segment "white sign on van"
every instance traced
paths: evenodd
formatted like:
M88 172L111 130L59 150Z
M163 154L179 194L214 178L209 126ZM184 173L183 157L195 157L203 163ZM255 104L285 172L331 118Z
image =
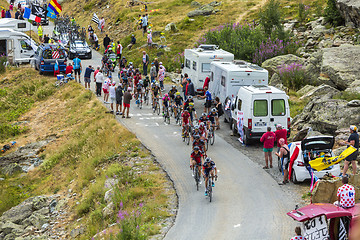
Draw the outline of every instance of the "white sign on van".
M304 237L308 240L327 240L329 236L327 223L325 215L324 215L317 217L303 223L304 235Z

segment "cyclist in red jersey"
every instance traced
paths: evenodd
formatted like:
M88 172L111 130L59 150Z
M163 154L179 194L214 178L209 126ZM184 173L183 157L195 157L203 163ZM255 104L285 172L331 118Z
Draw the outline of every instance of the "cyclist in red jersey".
M193 168L197 166L197 171L198 169L199 176L201 176L201 167L203 163L204 157L203 159L203 155L198 146L195 146L194 149L191 154L190 159L190 167L193 171ZM200 183L201 185L201 180Z
M194 137L195 141L194 139L192 146L194 150L194 147L198 146L200 149L204 154L206 156L205 142L202 140L201 140L199 135L195 135Z
M190 115L187 109L184 109L183 113L181 114L182 120L182 136L184 136L185 129L189 130L189 125Z
M206 127L204 122L201 122L200 125L199 129L200 131L200 138L205 141L206 140L208 135Z

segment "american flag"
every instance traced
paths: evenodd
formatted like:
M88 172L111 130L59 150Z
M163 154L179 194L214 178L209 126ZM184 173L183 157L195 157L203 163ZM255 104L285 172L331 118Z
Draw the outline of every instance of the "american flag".
M52 53L52 57L53 59L57 59L61 56L60 55L58 51L53 51Z

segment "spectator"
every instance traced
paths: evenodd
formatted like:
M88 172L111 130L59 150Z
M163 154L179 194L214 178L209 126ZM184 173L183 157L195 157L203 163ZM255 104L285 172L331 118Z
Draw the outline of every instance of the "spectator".
M77 75L79 79L79 83L81 83L80 75L82 68L81 61L78 55L76 55L76 56L73 60L73 68L75 75L75 81L77 81Z
M288 169L290 161L290 151L284 138L280 138L278 141L279 146L280 144L280 148L279 152L274 153L281 159L283 159L283 163L282 166L284 173L283 177L283 181L278 184L281 185L286 185L284 184L288 183Z
M186 101L187 98L186 93L187 85L188 83L187 78L188 80L188 75L189 74L185 73L183 79L181 83L182 87L182 91L184 95L184 100Z
M262 168L265 169L269 169L269 164L268 164L270 161L270 168L272 168L272 153L274 145L275 140L276 138L275 133L271 131L271 127L267 127L267 132L263 134L260 140L263 144L264 145L263 150L265 154L265 163L266 165Z
M116 104L116 88L115 84L116 84L114 80L109 88L110 105L111 109L111 113L114 113L114 104Z
M45 34L44 37L44 43L49 43L50 38L49 38L47 34Z
M301 232L301 228L298 226L294 228L296 229L295 230L296 236L295 235L292 239L291 237L291 240L306 240L306 238L302 236Z
M142 23L143 19L140 13L138 16L138 21L137 22L139 31L141 28L142 30Z
M356 151L347 157L346 158L344 162L344 166L342 176L346 176L346 173L348 169L350 162L352 166L353 174L355 175L357 171L357 166L356 162L358 154L359 146L359 136L357 132L357 127L353 125L351 125L350 128L350 133L351 133L348 139L349 140L344 143L350 145L356 148Z
M152 35L151 31L148 31L147 38L148 47L150 47L151 49L152 45Z
M150 76L151 82L155 81L155 80L157 76L156 68L154 62L152 62L151 65L150 72Z
M117 41L117 47L116 52L119 63L120 61L122 56L122 52L123 48L121 44L120 45L120 41Z
M147 31L147 27L148 23L147 18L144 14L142 17L142 23L143 35L144 37L144 35Z
M155 58L154 60L154 64L156 68L156 71L158 74L159 70L159 65L158 58Z
M116 115L121 115L122 113L122 102L123 92L122 85L120 82L118 86L116 89ZM119 109L120 107L120 111Z
M280 143L279 142L279 141L282 137L285 141L285 144L287 144L287 130L283 128L281 124L277 124L276 127L275 136L276 134L277 150L278 153L281 147Z
M107 49L109 44L110 44L111 40L108 36L107 33L103 40L104 49Z
M134 44L132 45L136 44L136 39L134 35L135 34L132 34L131 39L131 44Z
M95 50L99 50L99 43L98 42L99 40L96 34L94 32L92 36L93 36Z
M205 94L203 96L199 95L198 96L199 98L206 99L205 103L204 104L204 111L205 113L209 113L210 111L210 109L212 105L212 98L211 93L208 89L207 87L204 88Z
M5 18L11 18L12 17L11 14L10 10L7 10L5 14Z
M6 13L5 9L2 9L1 12L1 18L5 18L6 14Z
M72 74L73 72L73 67L71 63L69 63L66 68L65 73L66 74Z
M13 11L13 4L10 4L9 9L9 11Z
M349 184L348 183L348 177L344 176L342 179L343 186L342 184L342 186L338 188L337 195L337 201L333 204L344 208L350 208L355 206L355 190L353 186Z
M122 118L125 118L125 109L126 111L126 118L130 118L129 114L130 102L132 98L131 89L132 91L131 87L128 87L127 91L124 93L123 106L124 106L122 114L123 115Z
M112 77L110 74L106 80L105 78L105 80L102 87L104 94L104 103L110 103L108 102L109 96L109 88L112 82Z
M163 67L161 65L158 73L158 77L157 75L158 79L159 83L160 83L160 87L161 91L162 91L166 90L164 88L164 82L163 84L165 76L165 71Z
M94 31L91 25L88 25L88 29L89 37L94 33Z
M15 19L19 19L20 13L20 11L18 9L15 14Z
M222 116L224 113L223 109L222 104L220 101L219 97L215 97L215 103L214 101L215 107L217 110L218 116L215 118L216 120L217 129L220 129L220 124L219 120L220 116Z
M208 77L206 77L204 83L203 88L205 92L205 87L209 88L209 84L210 78Z
M96 70L94 72L94 82L97 74L100 70L100 66L98 66Z
M104 80L104 76L102 72L102 70L99 70L95 77L96 85L96 94L98 97L101 96L101 92L102 86Z
M190 96L195 96L195 92L193 83L192 83L190 78L187 78L188 83L186 89L186 93L187 97Z
M145 51L143 51L143 56L142 60L143 66L143 75L146 76L147 74L147 70L149 62L149 58L148 53L147 55Z
M38 24L38 28L37 31L38 29L38 33L39 41L42 42L43 40L43 29L41 24Z
M91 74L92 73L95 71L93 67L90 65L86 68L84 76L85 88L86 89L90 90Z
M99 31L100 29L102 33L104 30L103 30L105 26L105 21L104 17L101 17L100 21L99 22Z
M54 74L55 78L58 74L60 74L59 64L57 60L56 59L54 66Z

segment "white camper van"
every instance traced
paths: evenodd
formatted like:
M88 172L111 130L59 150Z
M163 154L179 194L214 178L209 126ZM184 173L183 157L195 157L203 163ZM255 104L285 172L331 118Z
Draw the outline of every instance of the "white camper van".
M236 97L234 99L231 108L232 121L232 126L234 133L238 133L237 124L237 118L239 110L243 112L243 121L244 143L249 144L252 139L260 139L263 134L267 131L267 127L271 127L272 131L276 131L276 125L280 124L287 129L289 136L290 132L290 110L288 101L288 97L285 92L274 87L270 86L260 86L248 86L240 87Z
M16 31L22 32L26 32L31 30L31 28L33 28L34 31L37 28L31 27L31 26L30 22L26 20L22 20L10 18L3 18L1 19L0 20L0 29L6 28L7 29L12 29Z
M241 86L260 85L268 85L268 71L254 64L239 60L235 60L231 62L215 62L215 61L211 63L211 73L209 85L209 90L213 96L218 96L223 102L226 98L232 100L236 95L238 91Z
M201 45L197 48L193 49L185 49L184 54L184 65L182 71L183 76L186 72L194 85L196 92L202 92L203 88L204 81L206 77L210 77L210 63L214 61L226 61L228 62L234 60L234 56L233 54L223 50L214 45Z
M31 61L35 54L34 50L32 46L31 39L24 33L15 31L11 29L0 29L0 54L8 56L8 61L10 64L27 63Z

